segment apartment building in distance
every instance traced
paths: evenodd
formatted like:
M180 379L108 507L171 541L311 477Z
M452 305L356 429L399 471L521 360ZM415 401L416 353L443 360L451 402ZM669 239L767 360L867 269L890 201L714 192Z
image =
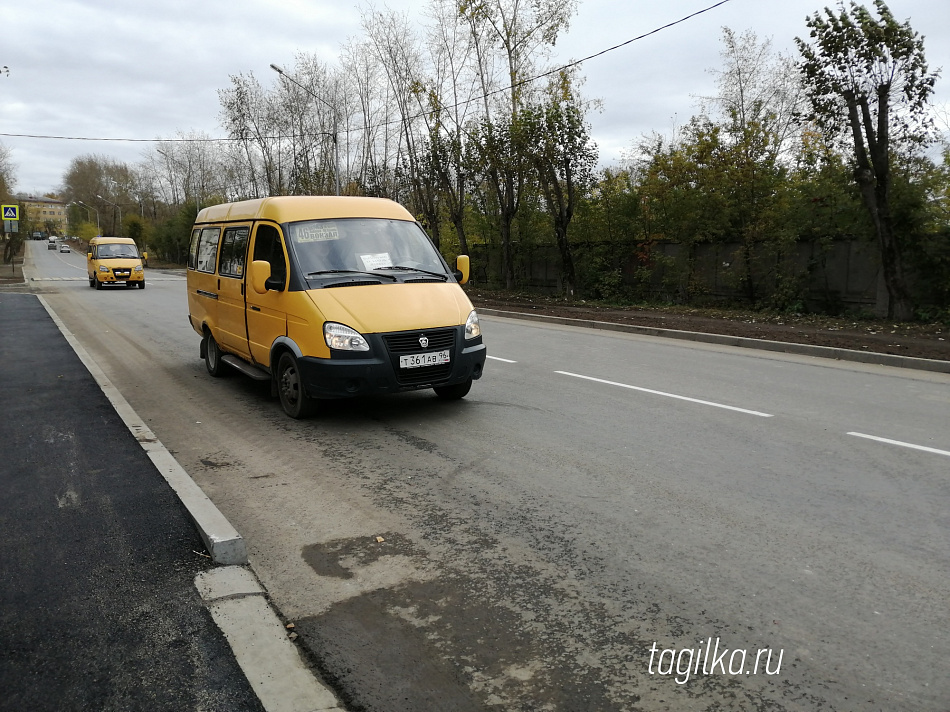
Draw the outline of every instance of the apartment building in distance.
M15 197L23 206L26 213L25 217L31 221L35 231L41 231L44 237L51 234L61 236L67 234L68 227L66 202L55 199L21 194Z

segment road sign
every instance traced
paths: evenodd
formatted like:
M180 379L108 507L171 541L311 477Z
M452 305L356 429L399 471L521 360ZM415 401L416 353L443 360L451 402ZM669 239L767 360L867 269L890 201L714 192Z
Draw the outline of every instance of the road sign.
M19 220L19 205L2 205L2 220Z

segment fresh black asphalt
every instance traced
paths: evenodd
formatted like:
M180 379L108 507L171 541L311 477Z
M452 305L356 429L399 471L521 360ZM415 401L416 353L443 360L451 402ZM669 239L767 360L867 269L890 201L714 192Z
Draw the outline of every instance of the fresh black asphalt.
M202 710L228 712L263 709L194 587L194 576L211 565L200 538L186 512L34 294L0 293L0 710L30 711L107 710Z

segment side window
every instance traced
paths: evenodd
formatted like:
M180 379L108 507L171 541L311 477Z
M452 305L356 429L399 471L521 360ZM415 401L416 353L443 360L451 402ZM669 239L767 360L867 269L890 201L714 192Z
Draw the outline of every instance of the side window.
M198 245L196 267L198 271L211 273L215 272L218 245L220 233L220 228L204 228L201 232Z
M188 263L188 269L195 269L197 265L197 259L200 230L195 228L192 233L189 250Z
M249 227L226 228L221 246L221 253L219 263L219 275L240 278L244 275L245 262L249 232Z
M272 225L263 224L258 226L254 244L253 261L261 260L269 262L271 266L271 277L280 280L283 288L286 284L287 269L279 231Z

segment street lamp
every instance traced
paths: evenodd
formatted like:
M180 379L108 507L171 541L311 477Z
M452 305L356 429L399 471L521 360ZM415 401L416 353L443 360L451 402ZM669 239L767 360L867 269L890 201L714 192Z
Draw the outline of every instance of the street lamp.
M122 224L122 214L121 207L117 204L107 199L100 195L95 196L101 200L117 208L119 213L119 227L118 232L121 232Z
M336 195L340 196L340 180L339 157L338 134L338 118L336 108L324 99L316 94L289 75L279 66L272 63L270 67L284 78L291 82L302 89L312 97L330 108L333 113L333 118L334 126L333 133L328 135L332 137L334 144L335 176L335 183Z
M87 205L81 201L75 201L80 205L87 209L95 210L97 217L97 234L101 234L101 229L100 224L99 213L98 209L92 207Z

